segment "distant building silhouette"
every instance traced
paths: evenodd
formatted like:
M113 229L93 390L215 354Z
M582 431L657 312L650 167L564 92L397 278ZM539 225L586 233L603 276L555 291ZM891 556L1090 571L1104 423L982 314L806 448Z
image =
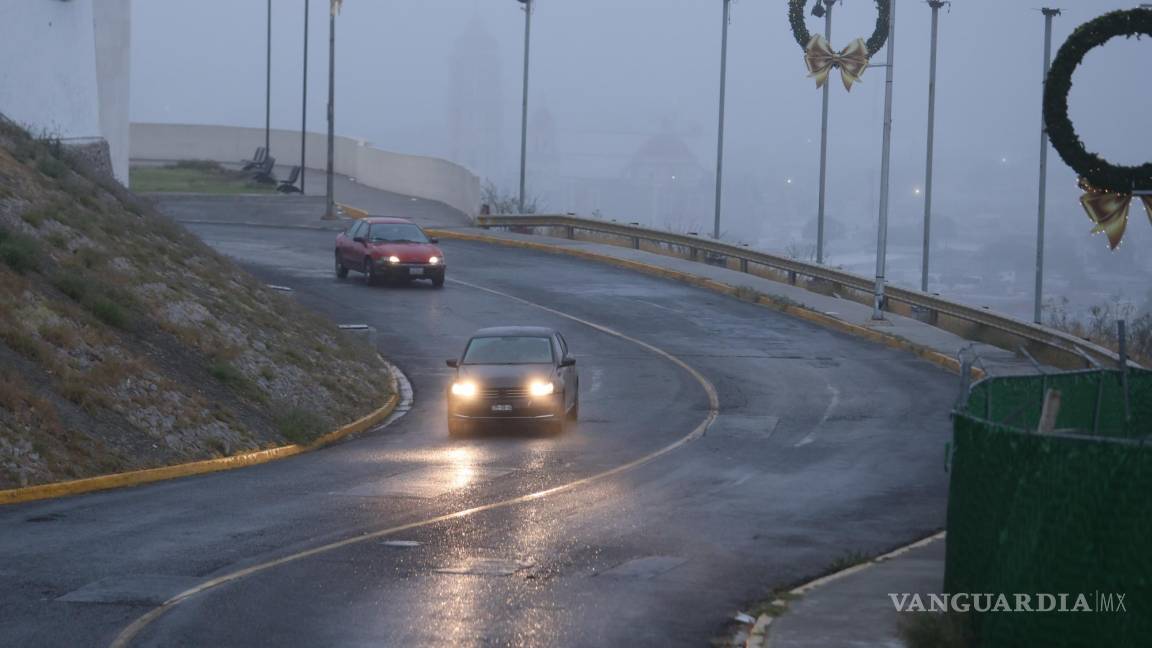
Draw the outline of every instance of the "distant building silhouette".
M501 67L498 41L488 32L479 16L475 15L454 43L451 61L451 80L449 113L452 160L467 167L481 177L500 176L504 147L501 102Z

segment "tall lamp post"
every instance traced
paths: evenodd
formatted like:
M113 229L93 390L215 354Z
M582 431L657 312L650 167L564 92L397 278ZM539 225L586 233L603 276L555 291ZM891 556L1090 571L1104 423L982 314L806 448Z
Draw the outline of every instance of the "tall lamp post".
M1046 128L1042 117L1041 122L1039 185L1038 212L1037 247L1035 275L1034 320L1037 324L1041 323L1042 317L1045 219L1046 203L1047 159L1048 145ZM1043 8L1042 13L1045 19L1045 27L1043 77L1045 84L1051 63L1052 19L1061 13L1061 9Z
M518 207L520 213L524 213L525 207L526 181L526 169L528 106L530 51L531 33L531 21L534 5L534 0L517 0L520 4L524 5L522 9L525 13L525 30L524 45L522 106L520 164Z
M885 93L885 108L883 132L880 203L879 210L878 237L874 299L873 320L884 320L883 309L885 298L885 279L889 192L892 115L894 63L895 8L898 0L891 0L889 30L887 42L887 51Z
M720 225L722 201L724 132L726 88L726 69L728 34L730 19L731 0L723 0L723 10L719 104L715 199L713 238L720 239Z
M267 1L267 15L266 54L266 111L265 134L265 150L270 153L270 104L271 72L272 24L272 5L271 0Z
M823 86L821 139L820 158L818 208L816 262L821 265L824 261L826 186L828 123L830 88L831 84L827 83ZM832 15L832 8L837 0L824 0L824 4L817 3L812 10L813 15L820 17L822 13L825 20L825 38L831 43Z
M335 18L341 8L343 0L331 0L329 34L329 79L327 111L328 130L327 135L326 201L326 210L324 218L333 220L337 218L334 196L334 111L335 87L334 82L335 60Z
M927 293L929 269L932 196L933 184L934 144L936 81L938 33L938 11L945 4L947 0L927 0L932 10L931 32L930 67L928 113L926 167L924 219L923 234L922 269L921 290Z
M300 163L300 190L303 195L305 191L306 161L307 102L308 76L308 53L309 31L309 0L304 0L304 23L303 44L302 117Z

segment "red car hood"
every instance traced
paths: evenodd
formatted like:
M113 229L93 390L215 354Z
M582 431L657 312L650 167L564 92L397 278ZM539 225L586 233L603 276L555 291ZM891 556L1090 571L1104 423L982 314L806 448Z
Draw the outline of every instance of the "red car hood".
M443 260L443 253L437 245L429 243L376 243L369 246L370 253L374 258L394 256L398 257L401 263L427 263L430 257L435 256Z

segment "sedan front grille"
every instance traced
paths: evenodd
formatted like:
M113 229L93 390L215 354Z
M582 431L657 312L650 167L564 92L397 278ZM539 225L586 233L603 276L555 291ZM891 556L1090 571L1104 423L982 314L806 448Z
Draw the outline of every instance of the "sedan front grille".
M488 400L509 399L516 399L529 398L529 389L516 387L517 388L494 388L482 389L479 394L481 398Z

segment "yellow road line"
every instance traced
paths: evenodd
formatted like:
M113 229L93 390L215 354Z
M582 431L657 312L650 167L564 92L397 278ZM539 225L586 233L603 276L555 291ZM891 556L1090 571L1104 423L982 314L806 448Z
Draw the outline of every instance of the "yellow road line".
M484 242L561 254L608 264L659 277L673 280L732 296L736 295L738 287L694 274L637 261L594 252L541 242L502 238L475 233L430 228L425 231L439 238ZM760 296L755 304L825 327L890 347L910 352L953 373L960 373L960 364L957 359L923 345L861 325L855 324L805 307L781 303ZM984 371L974 367L970 370L974 379L984 378Z
M352 545L418 528L532 501L567 491L617 475L665 455L702 436L719 414L719 398L715 386L697 370L667 351L613 329L504 292L453 279L452 282L522 303L587 326L596 330L638 345L670 361L690 374L703 387L709 402L709 411L702 421L688 434L672 443L646 455L605 471L558 486L509 499L363 534L296 553L220 576L176 595L137 619L118 634L110 648L125 648L150 624L181 603L199 594L225 584L290 563Z
M399 402L399 395L395 388L395 376L391 376L394 394L383 406L358 420L341 427L305 445L293 444L235 455L169 466L125 472L82 479L4 490L0 490L0 505L26 502L139 485L160 481L234 469L261 464L318 449L350 435L359 433L379 423L392 414Z

